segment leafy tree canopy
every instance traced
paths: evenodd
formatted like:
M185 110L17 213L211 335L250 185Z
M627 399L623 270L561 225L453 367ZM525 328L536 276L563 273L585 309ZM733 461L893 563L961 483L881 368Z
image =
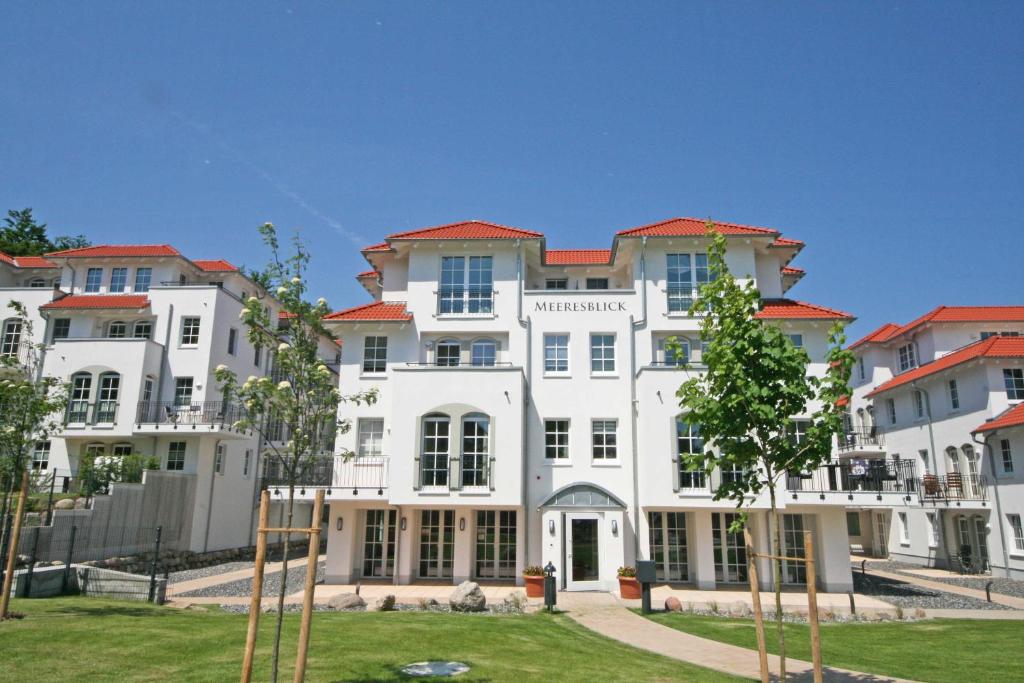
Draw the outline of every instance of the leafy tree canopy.
M26 208L22 210L9 210L0 227L0 251L12 256L38 256L49 252L90 246L90 241L83 235L59 236L51 240L47 234L47 224L37 223L32 214L32 208Z

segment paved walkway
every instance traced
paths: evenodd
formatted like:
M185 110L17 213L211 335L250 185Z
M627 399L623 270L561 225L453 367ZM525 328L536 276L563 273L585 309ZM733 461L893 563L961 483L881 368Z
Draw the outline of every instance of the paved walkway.
M759 680L760 672L757 651L694 636L657 623L629 611L615 596L605 593L559 593L559 606L576 622L591 630L634 647L726 673ZM826 681L907 683L904 679L900 679L825 667L824 676ZM787 658L787 679L793 681L813 681L813 666L808 662ZM777 679L779 664L778 657L769 654L769 668Z
M746 612L752 611L752 598L749 590L703 590L668 584L652 585L652 606L660 608L668 597L676 597L684 607L691 606L695 609L710 610L713 605L726 612L742 606ZM850 614L850 601L848 593L832 593L818 592L817 597L819 610L842 614ZM789 613L806 613L808 609L807 595L805 590L784 590L782 594L783 611ZM892 605L878 598L859 594L854 594L857 613L872 613L880 611L891 613L895 610ZM761 595L763 608L774 611L774 592L764 591ZM624 600L628 607L640 608L640 601Z

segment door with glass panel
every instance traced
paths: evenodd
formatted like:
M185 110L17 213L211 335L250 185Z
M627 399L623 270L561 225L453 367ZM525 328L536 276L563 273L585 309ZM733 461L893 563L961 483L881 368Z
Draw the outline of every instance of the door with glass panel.
M873 514L874 525L873 546L873 556L883 558L888 557L888 536L890 521L887 514L883 512L877 512Z
M422 510L420 522L419 563L419 578L451 578L453 570L454 530L454 510Z
M476 514L476 542L474 572L476 579L514 579L516 575L516 546L517 540L516 511L494 510L479 510Z
M800 514L782 514L783 527L782 531L783 555L788 557L805 558L804 533L807 529L805 516ZM788 584L801 585L806 584L806 562L783 562L783 583Z
M489 447L490 425L489 418L485 415L474 414L464 417L462 423L462 439L461 484L463 488L484 488L489 486Z
M713 552L716 583L744 583L748 581L746 549L742 532L734 533L730 532L730 526L740 518L737 513L712 513L712 524Z
M89 401L91 397L91 389L92 379L91 375L85 374L77 374L72 377L72 384L68 406L68 423L85 423L88 417Z
M567 590L598 590L600 586L599 562L600 554L599 540L600 520L596 513L566 514L566 559L569 571L566 583Z
M680 582L689 582L687 537L686 532L686 514L682 512L669 512L653 511L648 513L650 549L650 556L656 565L656 576L659 581Z
M448 487L449 468L450 420L447 416L433 415L423 419L423 443L420 467L420 486L425 487Z
M364 529L362 577L367 578L376 577L381 578L392 577L394 573L397 510L389 509L366 510L366 517Z

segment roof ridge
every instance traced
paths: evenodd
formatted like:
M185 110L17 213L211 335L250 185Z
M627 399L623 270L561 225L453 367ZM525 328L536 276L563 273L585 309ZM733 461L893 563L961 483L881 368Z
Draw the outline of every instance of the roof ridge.
M743 224L726 221L715 220L711 218L700 218L680 216L675 216L667 219L617 231L614 236L629 236L633 233L643 230L647 230L665 225L677 221L684 221L707 224L709 222L714 225L755 231L770 235L781 236L781 231L771 228Z
M155 243L117 244L106 243L104 244L97 244L81 247L50 252L45 253L44 256L54 256L69 255L78 252L82 252L99 249L112 248L122 249L127 248L149 248L160 247L168 249L178 256L183 256L177 248L170 244L166 243Z
M478 219L470 219L445 224L420 228L388 234L386 240L397 239L403 239L415 234L456 227L469 224L477 224L489 227L510 230L534 237L540 238L544 237L543 233L538 232Z

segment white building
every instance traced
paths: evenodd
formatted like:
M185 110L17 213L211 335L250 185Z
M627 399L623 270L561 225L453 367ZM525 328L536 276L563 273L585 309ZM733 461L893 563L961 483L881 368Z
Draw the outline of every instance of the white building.
M375 301L328 316L327 322L344 342L339 376L343 393L378 388L381 398L375 405L343 408L355 427L338 444L359 454L348 461L336 457L329 487L328 583L376 577L406 583L422 579L519 579L524 566L554 563L563 588L614 590L617 568L648 557L657 561L661 579L708 588L747 583L743 538L726 533L736 509L711 497L720 472L708 478L679 468L679 450L701 448L699 434L681 415L674 392L691 373L701 371L698 323L686 314L691 297L707 276L705 221L674 219L617 233L609 250L551 250L540 233L475 221L395 234L363 251L374 270L358 275ZM729 241L728 260L733 273L754 280L765 301L760 316L778 323L811 354L813 372L824 372L828 327L849 314L783 298L803 272L787 265L804 245L769 229L719 223ZM851 591L845 507L851 500L887 506L903 495L889 486L880 492L852 483L835 465L791 478L782 497L787 553L802 553L802 530L815 532L821 587L831 591ZM768 548L767 499L751 501L751 523L757 546ZM663 349L669 335L686 338L689 371ZM784 581L802 583L803 567L786 566ZM773 579L766 565L761 574L767 586Z
M839 444L844 454L884 463L889 472L913 464L918 480L891 510L863 510L851 524L851 540L867 553L930 566L960 568L962 562L1024 577L1024 544L1021 539L1021 516L1024 512L1024 462L1019 410L1013 410L1024 397L1024 306L942 306L905 325L887 324L851 345L856 357L852 380L850 434Z

